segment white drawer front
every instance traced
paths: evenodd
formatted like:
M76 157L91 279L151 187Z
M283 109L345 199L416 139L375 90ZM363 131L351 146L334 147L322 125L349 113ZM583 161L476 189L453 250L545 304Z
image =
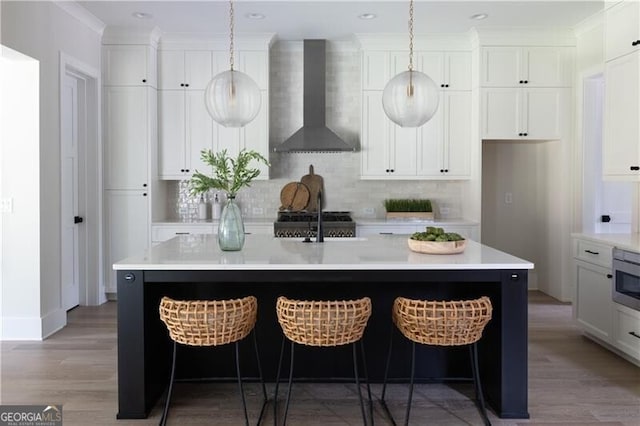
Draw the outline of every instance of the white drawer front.
M603 266L611 269L612 261L612 247L607 245L579 239L575 243L575 250L574 254L575 258L583 260L587 262Z
M624 352L638 360L640 360L640 312L634 311L622 306L616 305L615 313L616 335L615 343L618 348Z
M203 234L212 234L214 230L214 226L211 224L201 226L199 225L169 226L152 226L152 242L162 242L170 239L178 235Z

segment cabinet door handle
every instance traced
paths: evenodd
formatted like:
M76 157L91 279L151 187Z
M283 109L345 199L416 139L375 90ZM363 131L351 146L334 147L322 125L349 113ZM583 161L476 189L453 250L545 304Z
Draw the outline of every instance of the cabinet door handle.
M630 170L632 171L636 171L640 170L640 166L630 166Z
M520 79L519 84L523 84L524 82L525 81L521 80Z
M390 171L392 174L395 170L394 169L390 169Z
M599 255L599 252L597 252L589 250L583 250L587 253L595 255Z
M639 45L640 44L640 40L635 40L637 41L634 41L631 43L633 47L634 46Z
M632 331L627 334L629 334L639 339L640 339L640 335L636 333L633 331Z
M145 83L148 81L146 79L142 79L142 82Z
M609 279L613 278L613 275L612 274L608 274L605 276Z
M187 83L186 82L185 87L189 87L189 84Z
M142 195L146 197L147 195L147 193L143 193Z

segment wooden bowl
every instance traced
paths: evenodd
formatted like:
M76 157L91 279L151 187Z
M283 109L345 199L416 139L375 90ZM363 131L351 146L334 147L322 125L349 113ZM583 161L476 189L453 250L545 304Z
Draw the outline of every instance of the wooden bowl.
M466 246L466 240L452 241L443 242L414 240L409 237L408 242L410 250L420 253L433 254L453 254L462 253Z

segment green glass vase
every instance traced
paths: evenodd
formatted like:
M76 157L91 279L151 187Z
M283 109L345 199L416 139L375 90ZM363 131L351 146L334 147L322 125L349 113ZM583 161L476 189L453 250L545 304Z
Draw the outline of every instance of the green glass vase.
M245 237L244 226L240 209L235 201L235 196L228 195L227 200L221 214L218 229L218 243L221 250L226 251L238 251L242 249L245 241Z

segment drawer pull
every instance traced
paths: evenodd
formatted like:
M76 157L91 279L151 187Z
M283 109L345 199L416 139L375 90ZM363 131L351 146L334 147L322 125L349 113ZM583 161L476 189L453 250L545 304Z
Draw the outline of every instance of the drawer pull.
M599 255L601 253L593 251L589 250L583 250L587 253L595 255Z
M190 235L190 233L188 232L175 232L175 235Z
M639 339L640 339L640 335L636 333L633 331L632 331L627 334L629 334Z
M393 235L393 232L381 232L378 234L383 235Z
M607 274L606 277L610 279L614 277L613 276L612 274Z

